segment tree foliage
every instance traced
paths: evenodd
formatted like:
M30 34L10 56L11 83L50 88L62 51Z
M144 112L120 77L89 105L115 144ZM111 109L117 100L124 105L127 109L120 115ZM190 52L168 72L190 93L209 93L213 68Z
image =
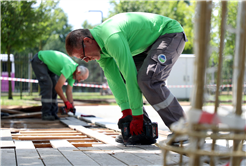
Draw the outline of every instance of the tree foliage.
M236 34L228 30L229 26L232 29L236 29L237 11L238 6L238 2L236 1L228 1L227 8L227 24L224 43L223 59L222 78L227 81L223 83L231 84L231 80L233 72L233 57L235 50L236 38ZM211 38L210 43L213 48L214 48L211 54L209 62L209 66L216 66L218 65L219 55L220 37L221 31L220 33L221 15L221 3L219 2L214 2L213 4L213 8L211 26Z
M34 7L37 1L1 1L1 53L8 53L8 75L10 78L10 53L16 53L20 54L21 52L26 55L31 52L37 52L42 49L47 42L51 35L55 35L59 36L59 40L64 43L66 35L71 31L71 26L67 22L67 17L65 13L60 8L56 8L59 1L42 1L38 7ZM11 83L9 80L9 99L12 99L12 92ZM52 49L52 47L49 48Z

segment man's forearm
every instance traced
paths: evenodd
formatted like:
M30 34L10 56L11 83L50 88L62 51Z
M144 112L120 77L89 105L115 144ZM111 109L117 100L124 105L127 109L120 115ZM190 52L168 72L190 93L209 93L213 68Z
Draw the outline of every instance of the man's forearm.
M67 98L70 103L73 103L72 88L70 85L67 85L66 94Z
M59 96L63 101L63 102L67 101L67 100L64 94L63 93L62 87L60 90L60 88L58 89L57 87L56 91Z

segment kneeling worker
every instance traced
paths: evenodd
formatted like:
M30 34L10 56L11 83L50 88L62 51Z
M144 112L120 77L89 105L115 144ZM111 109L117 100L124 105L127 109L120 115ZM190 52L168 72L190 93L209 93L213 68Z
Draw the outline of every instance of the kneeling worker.
M46 50L44 51L40 51L35 55L31 61L32 67L35 74L39 82L41 93L40 91L42 106L41 110L42 112L42 120L51 120L60 119L57 115L58 110L57 97L57 93L63 101L67 109L69 110L74 108L73 104L72 89L75 80L79 82L84 80L88 78L89 74L89 70L85 67L76 63L67 55L58 51ZM66 81L67 79L68 84L66 90L66 98L63 92L62 87ZM60 76L58 80L56 75Z

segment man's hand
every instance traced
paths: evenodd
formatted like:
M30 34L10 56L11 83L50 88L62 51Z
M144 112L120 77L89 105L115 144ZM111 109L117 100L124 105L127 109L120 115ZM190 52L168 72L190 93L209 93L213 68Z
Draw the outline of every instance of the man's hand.
M130 131L131 135L136 134L134 135L138 135L142 133L143 131L143 115L140 115L136 116L132 116L133 118L130 124Z
M132 113L131 109L127 109L122 111L123 114L121 118L119 119L122 119L129 115L132 115Z
M72 104L68 101L65 101L64 103L67 110L70 110L74 108Z
M119 129L123 128L122 127L122 124L127 122L131 122L132 118L132 113L131 109L127 109L122 111L123 114L121 118L119 119L118 124Z

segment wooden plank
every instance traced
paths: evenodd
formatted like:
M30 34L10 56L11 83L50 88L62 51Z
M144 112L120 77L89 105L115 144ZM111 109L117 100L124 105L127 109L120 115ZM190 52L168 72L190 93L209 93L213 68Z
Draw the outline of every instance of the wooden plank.
M115 130L116 131L120 131L119 127L118 129L117 121L116 123L112 122L108 122L108 121L102 118L98 117L92 117L94 118L88 117L82 117L78 118L81 119L87 122L94 123L99 126L105 127L111 129Z
M24 112L16 110L7 109L1 108L1 112L3 112L13 114L20 114L24 113Z
M54 139L81 139L86 137L84 136L21 136L19 137L14 137L15 139L24 140L47 140L51 139L49 140Z
M76 133L78 132L74 130L70 130L70 129L66 131L58 131L60 130L56 131L21 131L18 133L23 134L37 134L46 133L44 134L49 133Z
M55 166L53 165L62 166L68 166L72 165L57 149L51 148L38 148L35 150L37 150L42 159L45 166Z
M3 166L16 166L15 150L16 149L10 148L12 149L7 148L9 149L0 149L1 158L0 162L1 160L0 165Z
M78 147L92 147L96 145L97 144L104 144L101 142L95 142L91 143L73 143L72 142L73 146Z
M52 148L51 144L49 143L34 143L35 148Z
M10 130L6 129L0 129L0 136L1 140L0 142L0 146L1 148L5 147L4 148L8 147L10 148L14 148L15 146L13 142Z
M29 135L29 133L21 134L12 134L13 138L14 137L20 136L18 137L23 136L82 136L83 134L78 132L76 133L38 133L34 134L30 133Z
M43 112L36 112L34 113L28 113L20 114L5 116L1 118L5 119L18 118L25 118L29 117L27 118L32 117L41 117L42 113Z
M39 155L36 150L32 142L33 141L15 141L16 148L16 152L17 160L18 165L26 165L39 166L43 166L42 160L41 160Z
M17 124L19 123L24 124L22 123L29 124L38 124L36 123L41 124L48 124L46 123L50 124L55 123L61 123L58 121L45 121L41 119L37 118L33 119L13 119L9 120L7 119L3 120L5 124L6 122L6 124L9 123L13 123Z
M81 120L79 120L73 117L67 117L62 120L67 122L65 123L68 125L76 125L81 126L79 125L86 127L92 126L87 123Z
M69 160L72 165L77 166L85 165L90 166L95 166L99 165L94 160L89 157L84 153L83 152L79 152L73 151L77 149L72 145L72 144L65 140L52 140L51 143L53 147L58 149L66 158L68 160Z
M68 139L67 141L71 143L72 142L99 142L97 140L90 138L85 138L81 139Z
M161 150L155 146L151 145L145 145L144 144L142 149L141 146L143 145L136 146L126 146L128 147L122 146L103 145L99 145L95 147L97 147L102 150L108 151L112 156L125 163L129 165L159 165L161 166L163 162ZM111 149L111 153L110 151Z
M101 141L102 142L109 144L119 145L118 144L116 141L115 143L115 139L111 137L104 134L100 133L97 132L86 128L82 126L73 125L69 125L66 120L61 120L62 123L63 121L63 123L68 125L70 128L75 129L78 131L91 137Z
M113 157L111 152L112 151L108 152L104 150L102 150L97 147L87 147L89 148L82 147L84 148L79 148L79 149L84 151L81 151L89 156L89 157L94 159L94 161L95 161L100 165L108 165L106 166L113 165L111 166L118 165L116 166L121 165L119 166L128 165L126 164L121 161L120 161L114 157Z

